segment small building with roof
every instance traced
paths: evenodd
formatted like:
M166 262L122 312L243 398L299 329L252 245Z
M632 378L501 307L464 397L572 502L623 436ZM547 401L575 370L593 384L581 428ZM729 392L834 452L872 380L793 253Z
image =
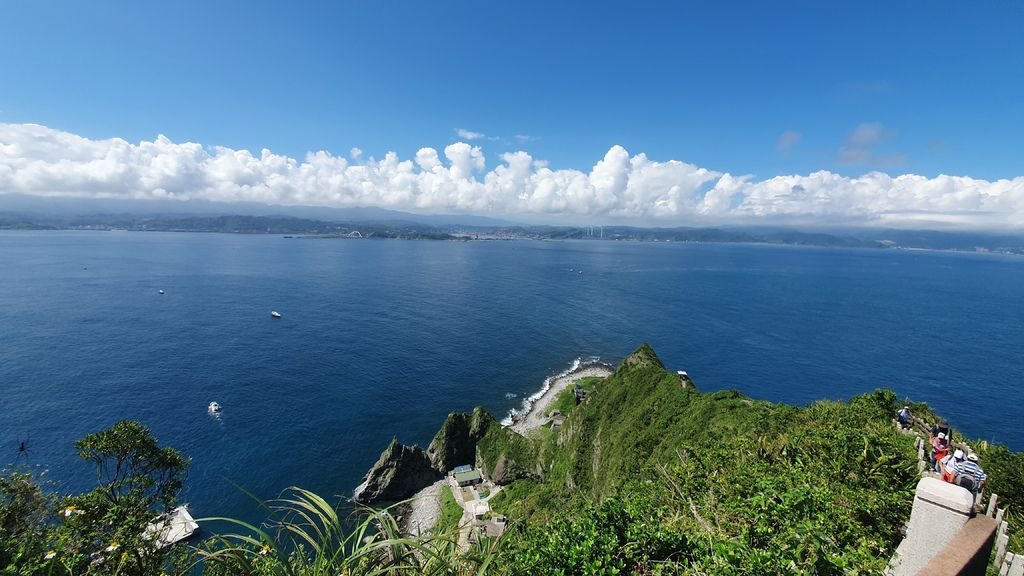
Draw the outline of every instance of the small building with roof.
M574 389L575 402L578 406L586 397L587 393L585 389L577 383Z
M482 476L479 470L469 469L471 470L459 471L453 471L452 475L456 484L460 487L474 486L483 482Z

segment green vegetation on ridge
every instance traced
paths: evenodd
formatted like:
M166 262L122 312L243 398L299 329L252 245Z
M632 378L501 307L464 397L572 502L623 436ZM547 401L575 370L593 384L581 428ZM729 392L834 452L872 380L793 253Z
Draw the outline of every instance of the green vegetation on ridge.
M498 425L485 410L450 415L428 450L432 461L443 464L475 459L504 488L490 500L493 509L510 517L509 531L498 541L488 539L466 551L458 551L457 504L446 486L442 501L442 516L431 535L403 537L390 510L361 509L354 523L339 517L336 507L311 493L293 488L283 499L268 504L269 522L258 527L235 522L242 533L211 538L192 549L177 547L179 558L204 558L204 575L364 576L374 574L412 575L811 574L876 574L882 571L900 540L900 527L908 519L918 473L912 439L891 425L898 397L884 389L843 402L822 401L803 408L752 400L735 391L701 393L667 371L647 344L633 352L608 379L585 382L587 398L577 406L570 390L555 401L566 418L562 427L526 438ZM0 484L0 542L0 574L33 574L58 565L43 554L52 547L59 562L69 557L88 571L54 570L54 574L94 573L85 560L111 538L105 533L67 546L52 530L66 526L56 502L26 476L9 475ZM1024 499L1024 455L984 443L973 443L1014 526ZM170 484L133 481L154 511L168 505L159 495L175 493L183 468L171 467ZM175 568L156 555L129 572L109 564L96 570L147 576ZM98 524L129 538L149 513L141 508L122 525ZM155 441L127 433L123 440L145 448L151 463L160 463ZM122 452L105 440L100 462ZM926 405L911 404L916 414L935 419ZM183 464L168 451L166 464ZM79 447L97 446L98 434Z
M569 416L559 433L541 439L543 482L511 486L491 503L517 520L504 549L509 559L531 567L523 573L618 573L662 571L669 573L879 573L900 541L899 527L908 518L916 476L916 456L910 441L895 430L890 422L897 398L886 390L853 399L850 403L820 402L805 409L756 401L730 390L702 395L667 371L646 344L636 351Z
M576 406L576 395L573 387L568 387L559 393L550 405L548 415L557 410L565 417L574 410ZM588 393L592 391L602 379L593 377L583 379L578 382L576 387L581 388Z
M439 499L440 511L437 521L433 529L434 533L443 533L457 529L460 521L463 515L463 510L453 496L451 487L446 484L441 487Z

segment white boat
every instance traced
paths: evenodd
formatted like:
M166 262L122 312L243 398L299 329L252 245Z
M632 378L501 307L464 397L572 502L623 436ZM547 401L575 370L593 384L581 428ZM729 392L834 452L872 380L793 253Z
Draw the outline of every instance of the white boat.
M276 318L280 318L281 316L281 314L280 313L276 311L272 311L271 314L272 317Z
M215 401L214 401L209 404L208 409L209 413L217 413L221 412L222 409L220 405Z
M158 289L158 293L162 295L163 294L165 293L164 290L160 289L159 291Z

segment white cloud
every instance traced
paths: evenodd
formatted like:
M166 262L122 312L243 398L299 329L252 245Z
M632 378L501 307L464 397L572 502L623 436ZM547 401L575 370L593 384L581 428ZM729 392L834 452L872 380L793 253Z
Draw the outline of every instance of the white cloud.
M895 136L895 131L877 122L860 123L848 136L846 145L840 149L838 160L843 164L861 166L888 166L901 164L906 160L906 155L902 153L886 154L877 154L875 148Z
M257 154L223 147L174 142L163 136L133 144L120 139L94 140L33 124L0 124L0 210L3 194L140 199L200 199L220 202L249 201L279 204L344 207L371 206L426 213L463 213L634 221L661 225L751 223L920 225L924 222L949 223L965 227L1024 228L1024 177L991 181L959 176L888 175L877 171L851 178L823 170L805 175L783 175L763 180L711 170L680 161L656 161L614 145L589 171L553 168L524 151L502 154L496 167L487 172L483 148L463 142L452 143L440 151L426 146L406 161L389 152L379 161L352 150L349 158L322 151L309 153L301 160L263 150ZM872 136L866 132L857 136L857 142L872 142Z
M487 135L482 133L468 130L462 128L458 128L454 130L458 137L467 140L474 140L483 139L487 138Z
M882 142L886 135L886 130L882 124L878 122L860 123L850 134L848 138L851 145L858 146L872 146Z
M799 142L801 138L801 134L793 130L787 130L781 134L776 144L777 150L784 153L791 151Z

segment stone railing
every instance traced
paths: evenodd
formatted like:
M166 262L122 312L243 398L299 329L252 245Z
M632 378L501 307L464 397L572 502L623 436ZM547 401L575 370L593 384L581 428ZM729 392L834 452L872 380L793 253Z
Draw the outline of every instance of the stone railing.
M918 468L922 476L916 489L911 518L907 526L906 536L899 546L886 573L891 576L929 575L942 576L950 575L983 576L990 563L1001 576L1024 576L1024 556L1007 552L1009 537L1004 508L998 509L998 496L992 493L982 515L983 492L976 497L968 490L942 481L930 467L930 446L921 435L915 434L915 447L918 452ZM928 431L923 424L915 422L916 427Z

